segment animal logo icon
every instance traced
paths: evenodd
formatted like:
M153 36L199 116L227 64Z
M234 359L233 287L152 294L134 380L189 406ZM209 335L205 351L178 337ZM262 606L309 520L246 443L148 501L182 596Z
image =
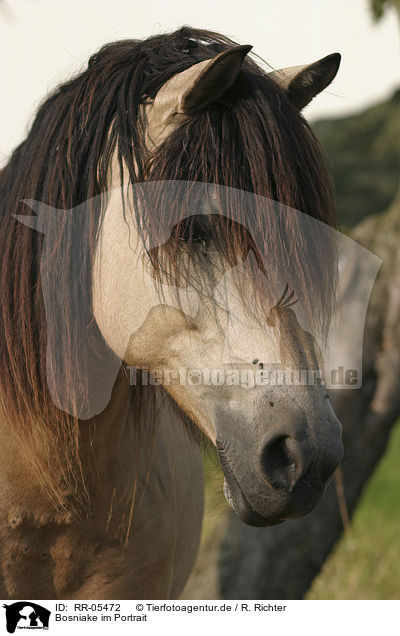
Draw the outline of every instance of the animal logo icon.
M48 629L49 621L51 612L47 609L35 603L28 601L20 601L9 605L5 604L3 606L6 611L6 626L8 633L13 634L17 628L30 629Z

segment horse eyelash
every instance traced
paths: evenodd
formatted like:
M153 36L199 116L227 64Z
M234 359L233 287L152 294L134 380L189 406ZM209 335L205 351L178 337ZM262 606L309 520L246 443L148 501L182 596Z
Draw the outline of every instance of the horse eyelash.
M284 290L277 303L272 307L271 311L274 309L285 309L290 307L294 305L299 302L299 299L295 297L295 293L293 289L291 292L287 282Z

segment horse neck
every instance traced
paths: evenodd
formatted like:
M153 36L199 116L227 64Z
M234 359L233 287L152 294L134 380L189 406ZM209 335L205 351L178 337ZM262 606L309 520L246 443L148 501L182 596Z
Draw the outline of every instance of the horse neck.
M130 387L128 374L121 368L114 385L110 401L102 413L88 420L79 420L79 454L89 497L89 506L107 517L114 492L126 493L128 500L134 489L139 492L147 487L152 464L159 465L167 458L169 463L179 462L180 458L169 438L173 439L172 431L176 432L179 447L180 437L193 449L195 443L185 429L184 416L161 387ZM41 520L51 514L61 520L66 515L55 513L52 501L43 496L42 486L34 469L26 458L25 451L20 445L18 437L13 434L13 424L0 410L0 444L4 455L10 460L0 464L0 480L4 484L3 495L0 499L0 508L9 507L7 502L14 501L24 518ZM67 489L65 493L65 509L68 510L72 493Z
M199 448L190 431L186 426L185 417L161 386L129 386L129 380L126 373L122 372L118 376L110 402L105 411L85 426L84 422L80 423L84 444L81 451L88 456L86 468L91 496L91 507L97 518L108 519L106 530L122 540L128 540L134 526L137 533L147 535L150 525L160 522L158 516L173 506L181 507L181 502L186 500L189 491L196 497L198 510L202 510L202 475Z

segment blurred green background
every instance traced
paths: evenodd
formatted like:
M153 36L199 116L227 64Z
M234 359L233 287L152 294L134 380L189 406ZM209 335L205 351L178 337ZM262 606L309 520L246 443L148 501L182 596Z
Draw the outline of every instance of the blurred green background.
M328 166L334 181L337 207L340 224L344 229L353 227L367 215L384 211L393 200L398 184L400 172L400 155L399 151L400 135L400 87L388 100L375 105L360 113L346 117L315 122L313 128L321 142L328 160Z

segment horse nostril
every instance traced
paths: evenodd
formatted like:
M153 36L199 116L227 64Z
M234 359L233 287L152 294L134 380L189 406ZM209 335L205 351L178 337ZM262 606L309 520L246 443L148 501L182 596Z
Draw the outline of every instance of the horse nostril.
M261 470L266 480L271 486L291 489L296 481L297 463L293 446L296 443L288 436L283 435L268 441L264 446L261 452L260 463Z
M273 488L282 488L290 492L292 492L297 483L319 490L323 488L337 467L343 456L343 447L341 441L336 444L332 443L317 454L317 449L309 448L300 442L296 438L286 434L272 434L263 440L264 442L260 450L259 461L261 472L266 482Z

